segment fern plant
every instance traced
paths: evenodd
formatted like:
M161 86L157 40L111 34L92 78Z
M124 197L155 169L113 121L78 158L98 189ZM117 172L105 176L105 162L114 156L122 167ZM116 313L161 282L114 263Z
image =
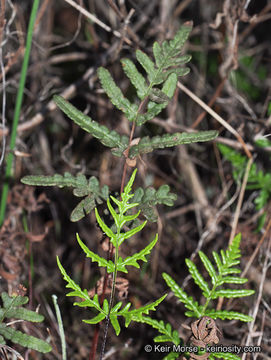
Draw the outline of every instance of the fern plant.
M140 126L157 116L168 104L174 94L177 84L178 77L188 74L190 68L181 68L180 66L190 61L191 56L187 55L179 56L184 44L187 39L192 28L190 21L180 28L172 41L164 41L160 46L156 41L153 46L153 51L155 62L141 50L136 50L136 57L139 63L146 72L147 80L130 59L125 59L121 61L124 71L134 87L139 101L132 102L126 98L111 76L108 70L102 67L97 71L102 87L112 102L126 117L133 125L130 136L123 135L100 124L78 110L61 96L55 95L54 100L58 107L71 119L84 130L100 141L105 146L110 148L114 156L127 158L129 160L136 159L139 155L148 153L154 150L179 145L212 140L218 135L217 131L202 131L195 133L182 133L166 134L159 136L141 138L137 144L131 144L134 134L135 126ZM66 172L64 176L56 174L52 176L26 176L21 180L24 184L40 186L72 187L75 196L84 198L71 213L71 221L78 221L93 210L96 205L108 199L109 193L107 186L101 187L97 178L93 177L88 179L82 174L72 175ZM157 204L172 206L177 197L170 193L167 185L156 190L152 188L146 189L137 189L136 196L140 197L139 201L143 215L150 221L156 221L156 216L153 207Z
M254 201L255 205L255 209L258 211L264 208L271 196L271 173L265 173L261 170L258 170L255 162L251 167L249 173L247 182L246 189L251 190L258 190L258 194ZM232 165L233 169L233 177L236 182L240 181L244 173L247 163L247 158L238 152L231 148L223 144L218 144L218 148L226 160L230 161ZM266 216L266 211L260 218L258 224L257 230L261 230L264 224Z
M94 120L77 109L70 103L60 96L55 95L54 100L58 107L72 120L84 130L100 141L105 146L109 148L114 156L126 159L123 171L119 198L110 196L108 186L101 187L99 180L94 177L88 179L82 174L72 175L68 173L61 175L45 176L41 175L24 177L21 181L29 185L44 186L71 187L75 196L83 198L72 212L71 221L78 221L94 209L98 224L110 240L115 250L114 259L110 258L111 252L108 259L102 258L87 248L78 235L76 239L88 258L89 257L101 267L105 267L108 274L113 273L113 282L110 299L104 299L101 305L97 294L92 297L70 278L57 258L59 268L72 291L67 295L80 297L83 301L74 303L82 307L90 307L98 313L86 322L92 324L97 324L106 318L106 327L111 322L117 334L120 332L119 317L124 317L126 327L132 321L142 321L144 315L153 310L164 299L166 295L154 302L138 309L130 310L130 302L123 307L121 301L113 306L117 272L127 272L127 266L139 267L138 260L146 261L146 256L154 246L157 241L157 237L142 251L124 259L119 256L119 248L123 241L129 238L145 227L146 221L140 224L138 218L140 210L147 221L157 222L156 212L154 208L157 204L172 206L177 196L171 193L168 185L162 185L158 190L151 187L146 189L140 188L135 189L134 195L130 194L132 184L135 176L135 171L124 189L125 180L128 166L135 166L137 158L154 150L179 145L213 140L217 135L217 131L202 131L195 133L176 133L159 136L140 138L133 142L136 126L141 126L156 116L166 107L173 96L177 85L178 77L188 74L189 69L181 66L190 61L191 56L180 54L192 28L192 23L188 22L183 25L172 40L164 41L161 45L155 42L153 46L154 60L141 50L137 50L135 55L139 64L146 74L142 73L130 59L122 59L121 63L124 71L134 87L137 97L132 101L126 98L121 90L116 84L108 70L102 67L98 68L98 76L102 87L115 107L121 111L132 125L129 136L121 134ZM108 209L113 218L114 222L112 227L107 226L95 207L102 202L107 202ZM131 212L136 206L139 210L136 215ZM122 232L124 224L130 230ZM112 205L111 201L118 207L116 211Z
M136 208L138 204L131 201L133 197L131 193L131 188L135 177L136 171L135 169L121 196L121 200L111 196L107 201L107 207L114 221L114 225L113 230L107 226L100 216L96 207L95 212L97 221L102 229L108 237L114 248L114 262L106 259L91 251L83 242L77 233L77 240L80 246L88 258L91 258L92 262L97 262L99 266L106 268L107 273L113 273L113 284L112 288L114 289L118 272L128 273L127 266L132 266L139 268L138 260L147 261L146 257L155 245L158 239L157 235L144 249L139 252L127 257L124 260L119 254L119 248L123 242L142 230L148 221L146 221L136 227L133 227L127 231L122 231L125 225L129 224L139 216L140 210L134 214L128 214L131 210ZM93 308L98 314L92 318L84 321L89 324L95 324L100 322L106 318L110 320L118 336L120 332L119 318L124 317L126 328L132 320L141 321L143 314L148 314L150 310L155 310L156 306L165 298L167 294L152 303L136 309L130 310L131 302L122 307L122 302L119 302L113 307L114 293L111 293L110 300L104 299L103 304L99 304L99 299L97 293L92 300L86 289L84 290L69 277L62 265L57 256L57 262L60 270L64 278L67 282L67 287L73 290L66 296L76 296L83 300L73 304L79 306ZM118 206L116 211L112 205L110 199Z
M42 322L44 319L44 317L36 312L26 309L22 306L28 303L28 297L24 296L18 296L10 297L6 292L2 292L1 295L2 303L2 307L0 307L0 344L6 344L5 339L19 345L23 346L27 348L36 350L40 352L45 353L51 351L51 346L46 342L33 336L27 334L15 329L10 324L6 323L7 319L15 319L32 322Z
M240 263L241 252L239 248L242 234L238 234L226 251L221 250L219 254L213 250L212 254L216 267L202 251L199 251L200 258L210 278L211 283L206 281L197 267L191 259L186 259L186 264L188 268L189 272L195 283L200 289L204 298L204 302L201 306L196 300L180 287L170 275L163 273L163 278L174 294L184 305L187 310L184 314L188 317L193 317L199 319L203 319L207 317L207 319L238 320L245 322L249 322L254 319L250 316L236 311L222 310L216 310L210 303L221 297L230 299L251 296L255 290L229 288L227 284L232 284L241 285L246 283L248 280L237 275L242 271L237 267ZM162 321L158 321L144 316L141 321L149 324L161 334L154 339L155 342L171 342L177 346L183 343L179 336L177 331L172 329L171 324L166 324ZM208 354L208 359L213 359L217 358L237 360L239 358L236 354L219 352L214 353ZM179 357L180 353L176 352L172 352L167 355L166 359L173 359Z

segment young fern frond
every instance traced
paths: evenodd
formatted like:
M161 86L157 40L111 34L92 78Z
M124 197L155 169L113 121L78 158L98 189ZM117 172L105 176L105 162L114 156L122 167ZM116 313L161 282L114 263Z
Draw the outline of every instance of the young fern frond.
M220 288L226 284L244 284L248 280L237 276L230 276L228 275L240 273L240 269L234 267L235 265L239 265L241 255L239 247L241 239L241 234L237 234L232 243L226 251L221 250L220 255L214 250L213 255L217 268L217 270L205 254L201 250L199 253L201 260L211 279L212 287L206 282L194 263L190 259L185 259L190 273L195 283L199 286L206 301L204 306L200 305L190 297L176 283L168 274L163 274L164 279L168 285L189 311L185 312L186 316L200 318L198 317L208 316L214 319L219 318L224 319L237 319L248 322L252 320L252 317L237 312L225 311L217 311L213 309L209 310L208 307L210 301L220 297L235 298L249 296L253 294L255 290L242 289Z
M200 344L218 343L219 339L217 335L211 340L211 336L206 336L206 334L211 334L210 329L206 328L197 327L204 319L205 325L210 323L210 319L235 320L246 322L252 321L253 317L235 311L221 310L217 310L214 308L209 308L210 301L221 296L231 298L249 296L253 294L254 290L242 290L225 288L221 287L226 284L244 284L248 280L235 276L231 275L240 273L240 269L236 268L240 263L241 254L240 249L241 234L237 234L226 251L220 250L220 256L217 252L213 252L213 256L217 269L205 254L201 250L199 254L202 262L210 277L212 286L204 279L194 263L190 259L185 259L190 273L194 281L200 288L205 299L205 304L201 305L184 291L168 274L163 273L163 277L167 284L174 294L184 305L188 311L184 312L186 316L200 319L192 324L191 328L193 335L190 339L193 345L193 336L195 340L194 344ZM154 341L158 342L171 341L174 345L178 345L182 342L177 331L172 329L169 324L165 325L163 322L151 319L144 316L141 320L156 329L161 335L156 337ZM237 360L240 359L237 355L228 352L214 353L198 353L187 354L191 358L196 359L201 357L205 359L223 359ZM171 352L163 359L173 359L178 358L181 353L175 352ZM214 332L218 329L213 327ZM200 332L204 329L204 332Z
M144 222L138 226L126 231L122 231L124 225L136 219L139 215L140 211L135 214L131 214L126 215L127 211L137 207L138 203L131 202L135 196L131 192L136 173L135 169L121 196L121 201L112 196L110 198L117 206L117 210L113 208L109 199L107 201L108 209L111 214L114 221L114 227L110 228L106 225L95 208L96 219L101 228L109 238L115 249L115 257L114 261L105 259L90 250L84 243L77 233L77 241L85 253L93 262L97 262L100 267L105 267L108 273L113 273L113 286L114 288L118 270L127 274L127 266L140 267L138 263L139 260L146 262L146 257L155 245L159 237L156 235L153 241L148 244L144 249L134 254L123 259L119 254L119 248L123 241L130 238L137 233L142 230L146 223ZM82 307L91 307L99 313L92 318L83 321L90 324L95 324L109 317L111 323L114 328L117 335L120 333L120 327L118 317L121 316L125 319L126 328L132 320L139 322L143 315L149 314L149 311L154 310L158 305L167 296L165 295L152 303L130 311L131 303L126 304L121 310L122 305L121 301L114 306L105 299L102 305L99 301L97 293L92 300L86 289L84 290L69 277L57 256L57 263L64 279L67 283L66 287L72 289L66 296L75 296L81 298L82 302L76 302L73 304Z
M50 352L52 348L48 343L42 340L30 335L24 333L11 327L4 322L4 319L18 319L31 322L42 322L44 319L44 317L36 312L23 308L22 306L28 303L28 298L25 296L18 296L10 297L6 292L2 292L1 295L3 305L0 309L0 344L6 344L5 339L10 340L14 343L18 344L27 348L36 350L40 352L45 353Z

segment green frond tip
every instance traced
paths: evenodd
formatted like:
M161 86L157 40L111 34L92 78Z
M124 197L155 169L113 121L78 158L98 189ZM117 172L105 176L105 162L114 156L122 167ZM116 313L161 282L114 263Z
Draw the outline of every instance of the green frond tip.
M142 138L137 145L131 146L129 153L129 157L133 158L141 154L152 152L155 149L161 149L167 147L172 147L177 145L194 143L197 142L203 142L212 140L216 138L219 132L211 130L212 131L203 131L196 133L182 133L166 134L162 136L156 136L152 138L146 137Z
M129 140L127 136L122 136L112 129L112 131L105 126L100 124L84 114L71 104L62 97L58 95L54 95L53 99L58 107L72 120L84 130L91 134L92 136L96 138L104 145L111 148L115 148L120 149L122 153L128 145Z

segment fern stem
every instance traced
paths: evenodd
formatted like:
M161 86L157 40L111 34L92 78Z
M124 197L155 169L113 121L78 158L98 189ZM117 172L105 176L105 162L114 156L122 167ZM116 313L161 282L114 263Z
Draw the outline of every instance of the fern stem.
M120 236L120 233L121 229L118 225L117 230L117 232L115 249L114 266L114 270L112 282L112 288L111 290L109 303L108 314L106 318L105 330L104 331L104 336L101 350L100 359L101 360L103 359L107 337L110 320L110 313L113 306L114 299L115 295L115 291L117 274L117 267L119 255L119 247L118 240ZM123 216L123 212L120 212L120 216Z
M23 98L24 90L26 79L31 47L34 27L36 16L38 9L39 4L39 0L34 0L31 12L28 29L26 43L25 52L22 67L20 81L16 101L14 116L13 120L11 136L10 145L10 151L7 156L7 165L5 175L5 181L3 185L1 201L0 208L0 226L2 225L4 220L7 202L7 198L9 190L9 181L12 174L12 168L14 157L13 150L14 152L16 142L17 130Z

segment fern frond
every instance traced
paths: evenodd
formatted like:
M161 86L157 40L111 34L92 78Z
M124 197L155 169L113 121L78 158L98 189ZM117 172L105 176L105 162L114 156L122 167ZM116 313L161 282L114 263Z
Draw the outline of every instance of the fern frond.
M109 190L107 184L101 187L97 178L93 176L89 179L86 178L85 175L81 174L74 176L67 172L65 172L64 175L56 174L52 176L36 175L38 176L26 176L21 179L21 182L28 185L41 186L56 186L60 188L66 187L70 187L74 188L72 193L77 197L81 197L86 196L75 208L72 212L70 218L72 222L78 221L91 212L95 207L96 203L100 204L109 197Z
M10 327L2 323L1 325L0 323L0 334L5 338L12 341L12 342L20 345L30 349L36 350L42 353L47 353L51 351L52 349L50 345L46 342L33 336L24 333L20 331Z
M158 321L149 317L143 316L138 320L134 320L137 321L150 325L154 329L158 330L161 335L154 338L154 342L171 342L175 344L177 346L180 344L181 340L179 337L178 331L177 330L173 330L171 325L169 323L165 323L161 320L162 321Z
M211 353L209 356L209 358L210 360L217 359L234 360L240 360L240 357L234 354L230 353Z
M145 189L141 188L142 187L137 188L134 194L133 201L139 204L139 208L147 220L153 222L157 221L157 216L155 211L154 206L158 204L161 204L169 206L173 206L177 198L176 194L170 193L170 188L167 184L161 185L156 191L153 187L149 187Z
M137 261L142 260L143 262L147 262L147 260L145 256L149 254L156 243L158 239L158 235L156 235L155 239L141 251L130 256L124 259L123 260L120 256L117 265L117 270L120 271L127 273L128 273L126 266L133 266L137 268L140 268L139 263L138 265Z
M254 290L242 289L244 290L230 289L221 289L219 290L215 290L212 294L211 298L214 299L221 297L232 298L236 298L250 296L254 294L255 292Z
M31 322L41 322L45 319L42 315L28 309L23 308L22 305L28 304L28 297L24 296L20 296L10 297L6 292L2 292L1 295L3 305L0 309L0 342L5 343L4 338L22 346L44 353L51 351L51 346L46 342L42 340L24 333L11 327L2 322L5 318L10 319L10 318L23 320Z
M143 100L148 92L148 87L146 83L145 79L142 74L138 71L136 67L132 61L128 59L122 59L121 62L124 71L127 76L128 77L135 88L137 92L137 94L140 100Z
M30 176L26 176L21 179L21 182L28 185L41 186L56 186L60 188L67 187L72 187L76 189L83 189L85 190L88 186L88 182L84 174L79 174L76 176L74 176L67 172L65 172L63 176L59 174L55 174L52 176L37 175L37 176L32 175Z
M95 253L90 250L82 241L80 238L78 233L76 234L77 240L78 242L83 251L85 252L86 256L86 257L91 258L92 262L97 262L100 267L106 267L108 273L112 273L114 270L114 264L110 259L109 261L101 257Z
M153 52L155 60L155 64L150 58L150 57L143 52L139 50L136 51L136 55L137 59L146 72L150 83L150 87L157 85L165 81L173 71L177 76L182 76L188 73L190 69L175 69L165 70L171 67L176 67L189 61L190 57L188 56L178 59L180 57L180 53L192 29L192 23L185 23L176 34L174 38L170 41L164 41L161 46L156 42L154 43L153 48Z
M111 148L115 148L120 149L122 153L128 145L129 140L127 136L122 135L122 136L113 130L109 130L106 126L102 125L95 121L90 118L76 108L62 97L58 95L54 95L53 99L58 107L72 120L84 130L91 134L96 138L104 145Z
M133 121L136 119L137 113L137 107L135 104L131 104L129 100L125 98L120 89L116 84L113 79L108 70L102 67L101 66L98 70L98 75L102 86L108 96L113 104L120 110L123 112L129 121Z
M155 311L157 306L164 300L167 295L166 293L165 295L164 295L155 301L151 303L136 309L129 311L130 310L123 311L123 309L120 311L119 311L117 315L120 315L124 317L125 319L125 326L128 327L128 326L132 320L135 321L139 321L139 319L141 319L144 314L149 314L149 311Z
M194 281L200 288L203 292L203 294L206 298L210 297L211 293L211 290L210 290L207 282L206 282L196 266L190 259L186 259L185 261L191 275Z
M144 114L139 114L136 123L138 124L136 125L141 125L157 116L167 105L169 101L173 96L175 92L177 85L178 78L176 74L174 73L170 75L164 83L161 90L160 94L160 99L162 96L163 100L162 102L159 98L159 97L155 96L155 91L154 93L152 89L149 90L150 96L151 101L148 102L147 108L147 112Z
M187 309L192 311L193 315L191 316L200 317L201 315L201 311L202 309L198 302L196 301L183 290L167 273L163 273L162 275L167 284L171 289L177 298L179 298L184 305Z
M99 311L100 312L104 313L103 309L100 306L97 295L95 295L93 299L90 299L90 297L88 294L87 290L82 290L79 285L74 282L68 275L62 265L57 255L57 264L62 274L64 279L67 283L66 287L71 289L74 290L70 292L65 296L72 296L81 298L84 301L74 303L74 305L77 305L81 307L92 307Z
M129 153L129 157L133 158L141 154L152 152L155 149L161 149L167 147L171 147L182 144L188 144L198 142L202 142L212 140L217 137L218 133L219 132L211 130L212 131L203 131L196 133L182 133L166 134L162 136L156 136L152 138L146 137L141 138L138 144L131 146Z
M245 322L249 322L253 320L253 317L238 312L223 310L214 310L210 309L212 310L206 310L205 312L205 316L208 316L214 319L216 319L218 318L223 320L227 319L228 320L239 320Z
M157 78L157 72L155 68L155 65L148 55L143 52L144 51L138 50L136 52L136 57L141 66L143 67L147 74L149 82L153 84L153 85L161 83L163 80L160 81Z
M185 314L190 317L197 317L208 316L214 319L218 318L225 319L234 319L244 321L252 321L251 317L237 312L225 311L217 311L213 309L208 309L209 302L219 297L234 298L238 298L252 295L255 290L221 288L221 286L228 283L239 284L243 284L248 280L235 276L229 276L227 274L238 273L240 269L232 268L235 265L239 265L241 256L239 247L240 245L241 235L239 234L234 238L232 243L226 251L221 250L221 257L215 251L213 254L218 270L217 272L214 266L205 254L201 250L199 253L201 260L211 279L212 285L211 289L194 263L189 259L185 260L191 275L194 281L200 288L206 300L205 305L199 306L197 302L195 302L193 298L188 296L184 290L180 288L172 278L167 274L163 272L163 278L174 293L178 297L188 310Z

